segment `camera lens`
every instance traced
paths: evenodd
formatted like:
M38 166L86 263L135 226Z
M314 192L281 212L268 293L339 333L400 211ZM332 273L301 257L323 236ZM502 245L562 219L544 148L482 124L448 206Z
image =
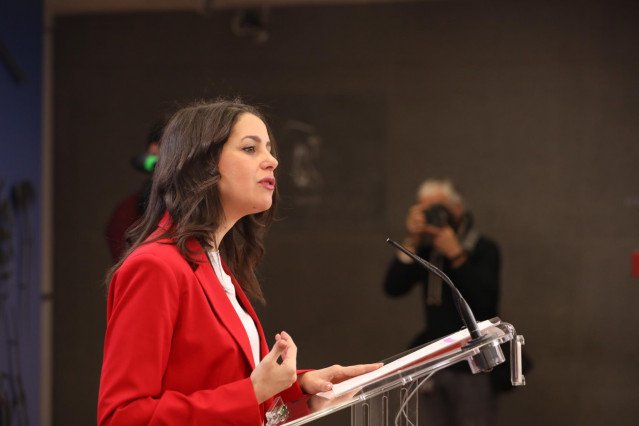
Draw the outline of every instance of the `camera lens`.
M427 224L440 228L451 222L452 215L448 209L444 205L437 203L439 204L434 204L424 211L425 219Z

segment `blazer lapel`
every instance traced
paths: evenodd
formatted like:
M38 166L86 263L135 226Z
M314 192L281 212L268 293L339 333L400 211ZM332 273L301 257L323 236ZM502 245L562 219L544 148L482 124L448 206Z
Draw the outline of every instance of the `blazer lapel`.
M246 331L241 321L216 275L211 265L205 252L202 249L199 254L194 256L198 263L198 267L194 272L204 291L213 312L233 337L242 350L251 367L255 368L254 361L250 344ZM257 321L256 323L261 336L263 335ZM201 248L200 244L195 241L195 244ZM235 287L237 292L237 285L233 279ZM254 312L251 316L255 319Z

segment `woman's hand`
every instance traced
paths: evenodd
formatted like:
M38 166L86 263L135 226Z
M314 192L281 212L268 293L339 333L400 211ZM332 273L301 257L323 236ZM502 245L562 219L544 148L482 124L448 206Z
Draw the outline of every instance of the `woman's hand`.
M374 364L364 364L344 367L339 365L335 365L323 369L306 372L298 376L298 382L304 393L311 394L315 394L321 392L332 390L333 385L353 377L373 371L381 367L384 363L376 363Z
M285 332L275 335L276 342L271 350L256 367L250 376L257 399L260 404L269 398L289 388L297 380L296 371L296 364L297 348L289 334ZM280 356L282 361L278 363Z

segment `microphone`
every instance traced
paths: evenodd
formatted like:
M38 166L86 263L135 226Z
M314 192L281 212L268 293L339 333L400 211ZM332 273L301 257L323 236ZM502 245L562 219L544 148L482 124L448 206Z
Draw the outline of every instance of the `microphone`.
M434 265L411 252L400 244L388 237L386 241L397 248L423 267L441 278L451 289L457 310L465 326L469 331L471 338L462 348L465 349L471 349L480 345L485 342L489 337L481 334L472 310L459 291L447 275ZM481 347L468 361L473 373L491 371L495 366L504 362L505 358L499 344L494 341Z

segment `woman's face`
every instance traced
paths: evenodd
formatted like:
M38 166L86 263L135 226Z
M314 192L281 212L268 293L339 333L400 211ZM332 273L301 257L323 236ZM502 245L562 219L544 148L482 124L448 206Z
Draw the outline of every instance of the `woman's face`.
M239 117L222 149L220 156L218 167L221 178L218 185L222 205L227 220L236 221L245 215L262 212L270 208L275 187L274 171L279 162L271 155L271 144L266 126L262 120L250 113L244 113Z

